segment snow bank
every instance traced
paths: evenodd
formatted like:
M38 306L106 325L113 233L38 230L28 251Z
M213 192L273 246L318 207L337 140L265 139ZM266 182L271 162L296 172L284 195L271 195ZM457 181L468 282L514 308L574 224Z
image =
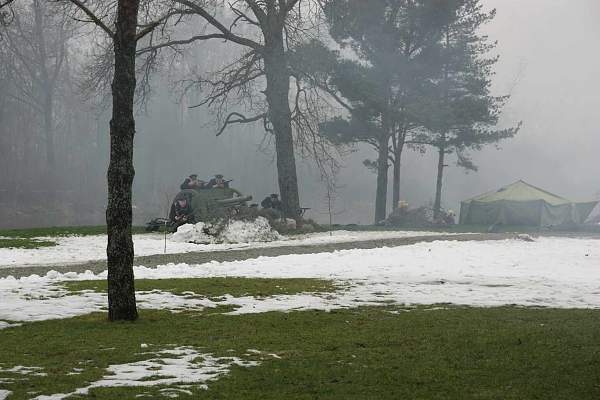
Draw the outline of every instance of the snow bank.
M171 239L171 241L178 243L210 244L214 242L214 238L205 232L209 227L203 222L195 224L186 224L178 227L177 232L174 233Z
M210 244L221 243L229 243L234 244L245 243L270 242L284 239L285 238L273 229L266 218L262 217L258 217L255 221L243 221L239 220L226 223L209 224L201 222L194 225L188 224L180 226L177 231L172 237L172 241L180 243Z
M219 237L226 243L238 243L261 242L270 242L284 239L278 232L273 229L266 218L262 217L258 217L255 221L233 221L229 223Z

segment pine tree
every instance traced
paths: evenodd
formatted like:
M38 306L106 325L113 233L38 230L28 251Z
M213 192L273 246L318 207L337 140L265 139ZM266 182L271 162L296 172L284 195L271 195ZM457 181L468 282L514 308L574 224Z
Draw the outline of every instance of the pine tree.
M375 223L386 219L388 174L390 160L394 167L394 208L397 204L400 196L400 166L401 156L410 135L419 124L412 112L416 99L420 98L421 82L429 79L434 71L429 68L430 57L440 54L430 48L438 46L447 13L442 12L437 1L425 0L379 0L366 2L358 0L332 0L325 2L324 9L333 39L342 47L352 52L353 57L344 59L339 52L332 52L335 63L313 44L312 52L320 56L310 58L319 60L325 76L319 84L344 106L349 114L348 118L340 117L322 125L322 131L334 141L347 143L364 142L371 144L377 150L377 161L365 161L365 165L377 172Z
M446 3L446 24L443 28L438 47L433 47L438 52L437 56L432 56L430 66L437 70L435 78L424 82L421 92L422 96L417 109L419 113L418 118L427 130L418 137L417 142L433 146L438 152L438 158L434 218L439 218L441 209L443 180L443 174L448 154L456 154L458 165L471 170L477 170L468 154L468 150L480 150L484 145L497 143L502 140L513 137L518 131L519 127L503 129L496 129L502 108L509 96L492 96L491 91L493 68L499 57L489 55L495 47L481 31L481 27L495 17L495 10L485 12L479 0L456 0Z

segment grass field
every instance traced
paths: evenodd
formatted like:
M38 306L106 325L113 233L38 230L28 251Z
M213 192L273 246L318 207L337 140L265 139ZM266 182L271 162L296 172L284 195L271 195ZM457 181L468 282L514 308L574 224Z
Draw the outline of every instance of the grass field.
M0 248L9 248L30 249L34 249L42 247L49 247L56 246L56 242L47 240L43 240L28 238L0 238Z
M69 319L30 323L0 331L0 389L14 392L7 400L29 399L42 394L70 393L107 377L108 366L138 362L160 357L156 369L178 363L174 356L157 355L166 350L183 347L217 357L236 357L244 361L261 363L252 367L231 366L229 373L207 383L207 390L198 383L142 386L171 375L156 375L139 378L138 386L91 388L89 396L96 399L134 398L139 395L157 399L174 392L182 399L567 399L597 399L600 395L600 310L568 310L516 308L468 308L443 305L409 308L384 305L328 312L318 311L276 312L240 315L224 315L233 309L229 306L180 313L142 310L136 323L109 323L105 314L100 313ZM211 299L226 295L262 297L307 292L331 292L337 289L332 282L312 279L201 278L192 279L138 280L135 287L140 291L161 290L179 294L192 292ZM104 281L64 282L73 293L84 290L106 291Z
M148 353L178 346L188 346L216 356L239 357L247 361L259 361L260 365L252 368L232 367L230 374L208 384L207 391L194 385L184 388L192 394L179 393L181 399L561 399L598 399L600 394L600 311L504 308L488 309L454 308L432 308L401 309L381 307L325 312L270 313L234 316L224 315L215 311L179 313L144 311L136 323L108 323L103 313L65 320L46 321L0 331L0 367L5 370L17 365L42 368L34 371L45 375L0 372L0 387L14 392L10 399L29 399L35 394L68 393L101 378L109 365L128 363L149 359ZM160 392L165 386L151 387L92 388L90 395L96 399L132 398L144 394L150 398L160 398Z
M44 239L39 238L54 238L68 236L81 236L102 235L106 234L106 226L84 226L82 227L50 227L44 228L16 229L0 230L0 248L36 249L36 248L56 246L56 242L52 240ZM134 227L131 231L135 234L147 233L144 227Z
M0 237L11 238L19 238L23 239L45 237L57 237L74 235L79 236L102 235L106 234L106 226L79 226L77 227L48 227L24 229L10 229L0 230ZM145 227L133 227L132 233L136 234L147 233Z
M246 278L198 278L194 279L162 279L158 280L146 279L136 279L135 284L136 291L147 291L158 290L179 295L185 294L190 292L210 298L217 298L227 294L237 297L247 296L262 297L277 295L291 295L303 292L324 293L332 292L336 290L332 282L316 279L268 279ZM88 290L100 292L107 292L107 280L100 281L75 281L62 283L66 288L73 292Z

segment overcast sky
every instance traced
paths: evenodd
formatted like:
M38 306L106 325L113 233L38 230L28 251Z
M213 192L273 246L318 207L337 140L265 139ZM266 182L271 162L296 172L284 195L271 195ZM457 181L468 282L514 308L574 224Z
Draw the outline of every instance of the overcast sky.
M498 53L501 57L497 67L496 88L499 93L510 92L512 97L507 107L504 122L523 121L523 128L518 137L502 145L503 151L488 150L477 156L481 169L478 175L464 177L460 185L482 188L489 182L491 187L521 178L559 193L564 196L582 199L600 196L600 169L598 155L600 148L600 56L598 50L600 46L600 3L596 0L486 0L486 4L497 9L497 18L487 28L490 38L498 41Z

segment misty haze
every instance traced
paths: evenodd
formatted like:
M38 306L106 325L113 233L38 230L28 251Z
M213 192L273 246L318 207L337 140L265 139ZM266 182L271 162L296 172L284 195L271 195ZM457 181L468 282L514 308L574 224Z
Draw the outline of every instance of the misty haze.
M600 110L600 2L587 0L0 0L0 400L89 398L278 399L600 399L600 310L600 177L598 170Z

